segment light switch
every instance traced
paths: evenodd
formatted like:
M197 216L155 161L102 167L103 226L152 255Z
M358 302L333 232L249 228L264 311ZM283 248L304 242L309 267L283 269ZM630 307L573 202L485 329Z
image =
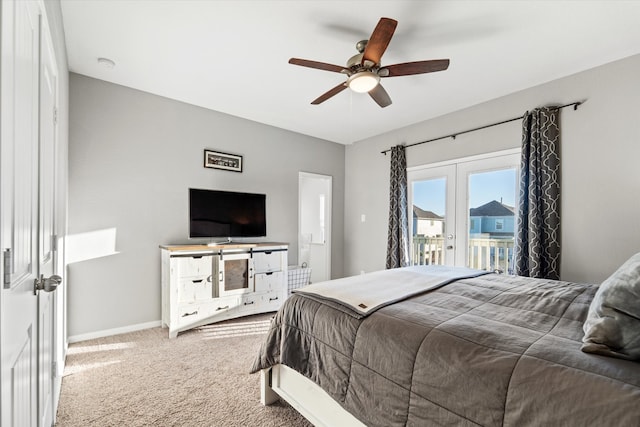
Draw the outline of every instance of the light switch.
M366 217L365 214L361 214L361 222L365 223L364 222L366 221Z

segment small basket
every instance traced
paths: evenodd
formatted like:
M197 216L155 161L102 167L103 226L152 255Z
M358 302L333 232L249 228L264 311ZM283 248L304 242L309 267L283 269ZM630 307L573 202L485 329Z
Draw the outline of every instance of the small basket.
M293 290L305 286L309 284L311 272L311 268L307 267L305 262L302 266L288 266L288 296L290 296Z

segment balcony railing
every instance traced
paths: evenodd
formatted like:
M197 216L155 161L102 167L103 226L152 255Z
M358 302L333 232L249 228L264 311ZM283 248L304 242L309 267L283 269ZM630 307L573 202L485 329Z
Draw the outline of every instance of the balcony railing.
M514 242L513 238L470 238L469 243L467 262L468 267L472 268L492 271L497 270L506 273L512 273L512 262L514 250ZM438 237L413 236L412 259L413 265L442 265L445 263L444 258L444 253L445 237Z
M445 237L435 237L413 236L413 252L411 257L413 265L444 265L444 249Z

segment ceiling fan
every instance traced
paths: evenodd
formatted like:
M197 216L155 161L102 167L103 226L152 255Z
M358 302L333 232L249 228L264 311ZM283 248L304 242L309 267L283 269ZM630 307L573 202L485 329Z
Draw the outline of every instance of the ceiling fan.
M360 41L355 45L359 53L348 60L345 67L316 61L294 58L289 59L290 64L340 73L347 75L347 80L326 92L310 103L314 105L320 104L344 90L348 87L356 92L363 93L367 92L379 106L384 108L392 103L388 94L379 82L381 78L421 74L446 70L449 65L449 59L430 60L402 63L385 66L381 66L381 58L389 44L398 22L392 19L383 17L379 21L369 39Z

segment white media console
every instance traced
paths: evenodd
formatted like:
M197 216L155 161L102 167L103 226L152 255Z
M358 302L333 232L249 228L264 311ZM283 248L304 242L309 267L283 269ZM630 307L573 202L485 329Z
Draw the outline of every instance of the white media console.
M280 308L287 296L287 257L288 245L284 243L259 242L261 243L232 243L216 245L161 245L162 319L162 327L169 327L169 338L175 338L178 333L202 325L252 314L275 311Z

